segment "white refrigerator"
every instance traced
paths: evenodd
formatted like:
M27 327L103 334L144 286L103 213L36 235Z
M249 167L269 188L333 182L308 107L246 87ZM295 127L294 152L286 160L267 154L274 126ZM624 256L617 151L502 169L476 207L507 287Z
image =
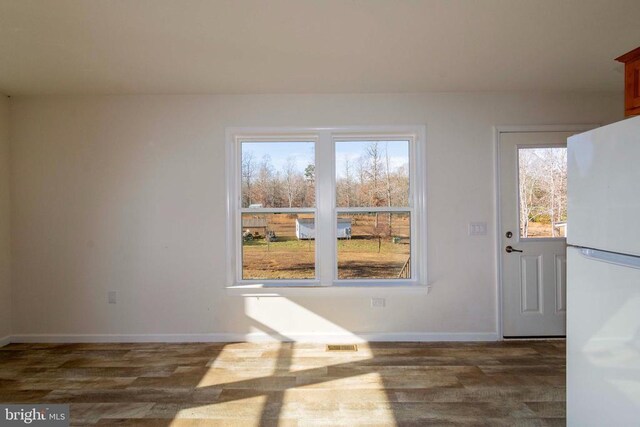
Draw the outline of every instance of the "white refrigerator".
M635 117L581 134L570 137L568 141L567 286L567 426L640 426L640 117Z

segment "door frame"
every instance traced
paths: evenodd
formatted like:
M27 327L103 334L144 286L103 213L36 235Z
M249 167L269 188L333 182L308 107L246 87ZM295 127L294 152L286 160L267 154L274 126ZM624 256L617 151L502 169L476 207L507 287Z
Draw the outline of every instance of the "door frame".
M503 300L502 249L502 223L501 214L500 173L500 144L502 134L510 133L563 132L584 132L599 127L601 124L567 124L565 125L502 125L494 126L494 176L495 222L494 247L496 258L496 276L497 280L496 287L496 329L498 338L500 341L504 340L503 329L503 313L502 306Z

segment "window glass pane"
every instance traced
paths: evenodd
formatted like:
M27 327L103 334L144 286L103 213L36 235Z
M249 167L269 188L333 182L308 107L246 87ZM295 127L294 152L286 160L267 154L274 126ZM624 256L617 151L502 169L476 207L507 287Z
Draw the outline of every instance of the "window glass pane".
M336 202L338 207L409 207L409 141L355 141L337 141L335 145L336 187Z
M261 207L268 208L315 207L315 147L313 142L242 142L241 147L241 174L242 208Z
M242 214L242 278L246 280L255 279L261 280L270 279L315 279L315 230L313 226L314 214L270 214Z
M519 172L519 186L520 238L535 238L566 237L567 211L567 147L555 147L551 148L518 148Z
M342 213L338 215L337 227L338 245L338 279L411 279L410 254L410 214L405 212L399 213L368 212L351 214Z

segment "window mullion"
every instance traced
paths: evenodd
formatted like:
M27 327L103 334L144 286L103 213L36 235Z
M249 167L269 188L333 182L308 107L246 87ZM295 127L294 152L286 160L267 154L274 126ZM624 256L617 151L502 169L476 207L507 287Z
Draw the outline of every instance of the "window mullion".
M316 250L316 275L322 285L331 285L335 274L336 257L335 250L335 222L333 209L334 205L334 179L335 181L333 143L330 131L320 131L319 136L319 142L316 147L316 186L317 196L316 205L317 209Z

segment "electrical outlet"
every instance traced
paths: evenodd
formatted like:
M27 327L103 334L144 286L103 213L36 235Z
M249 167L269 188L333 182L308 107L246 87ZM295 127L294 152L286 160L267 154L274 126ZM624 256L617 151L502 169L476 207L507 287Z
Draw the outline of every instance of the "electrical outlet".
M117 298L117 296L116 291L109 291L108 294L108 303L111 304L116 304Z
M385 298L372 298L371 301L371 307L374 308L384 308L386 304L386 302Z

